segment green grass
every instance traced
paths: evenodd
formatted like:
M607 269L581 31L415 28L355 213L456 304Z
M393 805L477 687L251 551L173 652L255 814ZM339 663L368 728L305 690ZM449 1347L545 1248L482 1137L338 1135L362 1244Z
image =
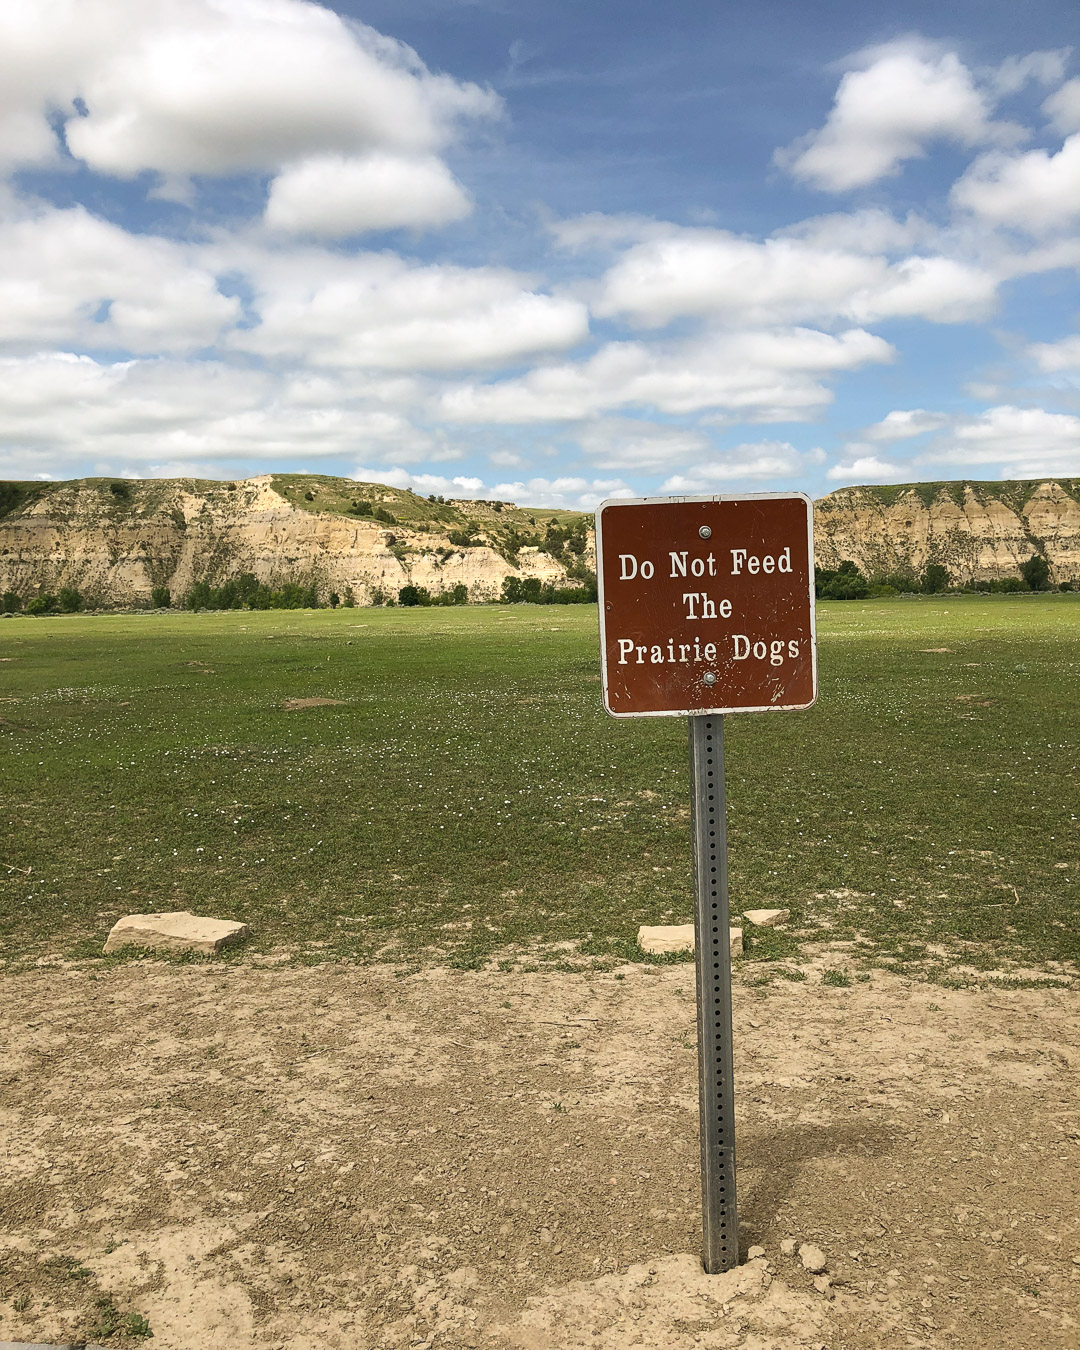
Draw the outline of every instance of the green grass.
M249 921L255 950L287 946L311 959L344 954L360 959L449 960L466 970L512 950L565 962L567 940L601 961L633 955L637 925L690 918L686 726L678 719L614 721L601 712L595 613L589 608L502 608L87 616L0 620L2 787L0 828L0 946L9 958L96 954L112 922L125 912L180 908ZM1080 601L1070 596L937 598L823 605L819 612L821 695L809 712L727 719L732 908L790 907L791 927L750 935L747 958L790 962L806 939L862 940L850 959L945 967L958 960L979 970L1080 959L1077 690L1080 686ZM285 712L283 699L314 696L344 700L341 705Z

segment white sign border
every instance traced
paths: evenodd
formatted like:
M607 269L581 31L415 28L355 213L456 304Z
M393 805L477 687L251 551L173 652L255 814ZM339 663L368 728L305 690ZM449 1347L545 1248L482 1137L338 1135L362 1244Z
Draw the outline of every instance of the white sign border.
M601 667L602 701L608 716L618 719L683 716L723 716L740 713L781 712L807 710L817 702L818 684L813 526L814 508L812 499L805 493L796 491L742 494L717 494L682 496L659 496L632 498L608 498L599 504L595 512L595 543ZM775 500L790 500L798 498L807 505L807 528L812 675L812 696L809 702L783 705L772 704L755 707L719 707L628 712L615 711L610 705L608 682L605 599L602 560L602 513L609 507L640 505L697 504Z

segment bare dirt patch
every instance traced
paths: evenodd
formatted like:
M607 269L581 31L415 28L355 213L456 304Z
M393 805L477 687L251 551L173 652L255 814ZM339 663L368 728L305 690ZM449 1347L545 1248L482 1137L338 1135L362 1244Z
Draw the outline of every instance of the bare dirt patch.
M321 697L311 697L307 698L292 698L284 700L280 706L285 710L301 710L311 708L329 706L343 706L346 701L338 699Z
M470 1347L499 1350L743 1347L748 1350L1076 1346L1079 1334L1080 1008L1069 990L966 992L909 984L887 974L842 990L811 983L755 988L736 980L736 1055L742 1248L760 1243L766 1254L724 1277L704 1277L698 1264L698 1193L693 978L689 965L584 974L468 973L435 968L401 978L387 968L140 963L41 970L3 977L0 1005L0 1340L73 1340L100 1327L103 1301L117 1314L107 1345L140 1344L119 1318L146 1315L158 1350ZM827 1254L827 1282L781 1248L789 1237L812 1242Z

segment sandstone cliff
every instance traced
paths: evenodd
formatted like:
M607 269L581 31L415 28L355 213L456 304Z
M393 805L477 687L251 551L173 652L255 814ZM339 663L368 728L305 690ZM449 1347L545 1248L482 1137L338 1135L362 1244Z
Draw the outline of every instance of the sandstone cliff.
M266 475L234 483L188 480L139 481L85 480L64 483L4 485L0 501L0 591L14 591L24 598L70 585L96 604L148 603L154 586L168 587L177 604L197 580L216 585L247 571L273 588L289 581L317 584L322 599L351 587L357 604L370 604L412 582L436 594L464 583L473 601L496 598L506 576L534 577L560 585L576 584L567 572L595 564L590 547L582 554L540 549L549 525L574 525L579 513L521 510L508 504L433 501L389 487L311 475ZM450 534L469 534L470 542L457 546Z
M323 599L351 588L358 604L374 603L412 582L437 594L464 583L473 602L496 598L506 576L534 577L560 585L573 584L573 573L595 566L591 530L583 553L541 547L550 527L583 529L592 521L578 513L516 507L511 504L427 499L393 487L314 475L265 475L233 483L197 480L80 480L64 483L0 484L0 591L15 591L24 599L72 585L94 604L148 604L153 586L166 586L177 603L198 580L217 585L246 571L273 587L288 581L315 582ZM841 489L817 501L815 509L816 561L827 568L851 558L867 576L920 575L931 562L943 563L957 584L1016 575L1020 564L1038 552L1050 562L1052 581L1080 582L1080 479L1027 482L951 483Z
M931 562L945 565L954 584L1016 576L1021 563L1039 553L1050 563L1052 582L1080 582L1080 480L1046 480L1022 482L948 483L846 488L828 495L815 503L815 546L818 565L835 568L843 559L853 559L867 576L920 575Z

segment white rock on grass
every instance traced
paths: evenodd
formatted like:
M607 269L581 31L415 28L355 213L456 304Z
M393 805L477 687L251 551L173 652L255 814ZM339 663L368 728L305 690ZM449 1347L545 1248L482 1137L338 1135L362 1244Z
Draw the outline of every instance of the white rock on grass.
M638 944L646 954L659 954L671 952L693 952L695 945L694 924L677 925L641 926L638 932ZM743 954L743 933L741 928L730 928L730 956L735 957Z
M789 921L791 912L787 909L756 909L744 911L743 916L744 920L754 926L760 926L773 927L781 925Z
M238 922L200 917L186 911L128 915L118 921L111 930L103 950L106 955L127 945L157 949L199 952L209 954L218 952L225 944L239 939L248 933L248 925Z
M827 1266L827 1260L823 1251L815 1245L803 1243L799 1248L799 1255L804 1268L814 1274L819 1274L825 1271Z

